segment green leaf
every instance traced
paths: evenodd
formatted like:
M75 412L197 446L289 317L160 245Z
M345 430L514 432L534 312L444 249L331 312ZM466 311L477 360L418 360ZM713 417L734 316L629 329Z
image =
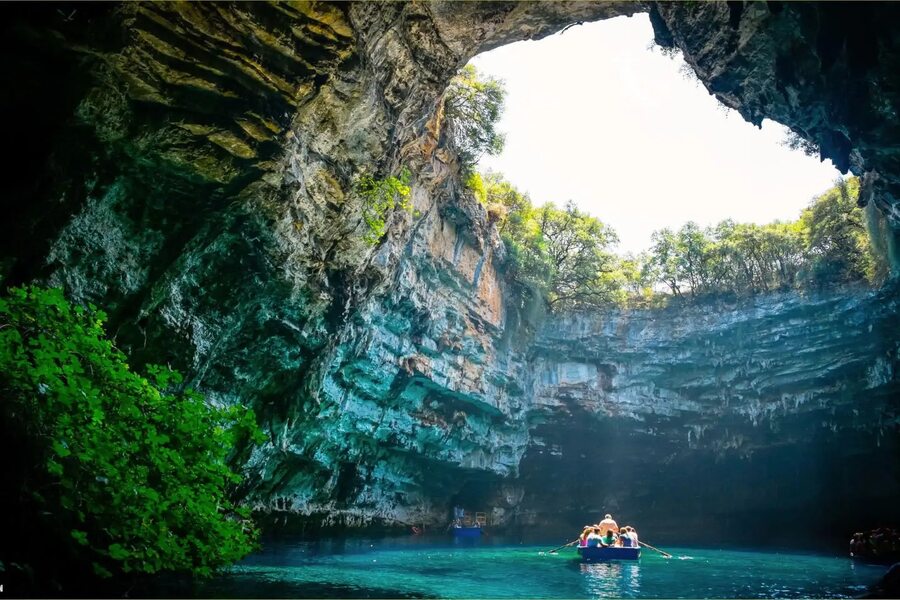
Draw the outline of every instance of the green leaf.
M110 578L113 574L106 568L97 562L93 562L92 567L95 574L102 578Z
M130 553L120 544L111 544L108 548L109 556L115 560L122 560L129 557Z
M88 540L86 532L77 530L70 531L70 534L74 540L75 539L78 544L84 546L88 545Z
M52 449L60 458L64 458L71 455L71 451L61 442L54 440L51 445Z

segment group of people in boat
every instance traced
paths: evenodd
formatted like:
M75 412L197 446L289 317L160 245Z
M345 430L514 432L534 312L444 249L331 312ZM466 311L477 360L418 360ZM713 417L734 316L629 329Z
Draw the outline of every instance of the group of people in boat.
M582 533L579 537L579 547L639 547L639 542L637 532L633 527L627 525L620 528L610 514L606 514L598 524L585 526Z
M888 558L892 559L900 558L900 531L894 528L883 527L865 532L856 532L850 540L850 557L877 558Z

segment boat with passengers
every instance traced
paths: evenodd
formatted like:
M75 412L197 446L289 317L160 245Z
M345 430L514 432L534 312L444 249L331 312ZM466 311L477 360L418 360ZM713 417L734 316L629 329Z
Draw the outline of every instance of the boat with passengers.
M452 532L454 538L478 538L484 535L487 524L487 514L483 512L475 512L474 514L459 507L454 507L454 518L448 527Z
M605 561L612 560L638 560L641 555L641 549L637 534L633 527L627 526L619 527L608 513L601 522L596 525L585 526L577 541L578 543L577 550L583 562Z

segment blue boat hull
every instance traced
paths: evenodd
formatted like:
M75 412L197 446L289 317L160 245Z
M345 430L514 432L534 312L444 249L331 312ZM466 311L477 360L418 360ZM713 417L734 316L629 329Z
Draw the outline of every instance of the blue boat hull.
M482 528L478 527L452 527L454 537L460 538L461 537L469 538L480 537L482 534Z
M578 552L581 557L582 561L587 562L611 560L635 560L640 558L640 548L622 547L579 547Z

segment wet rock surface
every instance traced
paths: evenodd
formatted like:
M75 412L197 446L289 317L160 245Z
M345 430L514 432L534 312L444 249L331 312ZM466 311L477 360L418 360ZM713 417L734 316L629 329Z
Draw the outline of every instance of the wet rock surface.
M0 271L5 285L34 280L63 286L70 297L107 308L116 340L137 366L151 360L178 368L213 401L254 406L271 441L244 453L247 501L281 525L290 517L315 524L444 522L453 501L492 506L498 523L535 522L557 511L579 520L585 511L622 505L629 478L611 496L568 490L596 467L595 437L614 443L624 455L603 454L609 477L631 469L647 520L662 490L696 490L692 515L718 507L723 493L736 510L763 516L789 502L795 515L833 495L859 472L888 481L864 492L884 515L896 491L896 328L894 295L848 291L821 298L761 298L758 305L563 318L537 331L503 276L503 247L485 212L461 184L456 159L442 145L438 98L451 75L476 52L516 40L546 36L571 23L650 11L659 42L678 45L707 87L752 122L774 117L820 145L824 155L867 176L863 198L895 216L897 96L894 4L874 5L848 18L838 4L726 3L312 3L304 4L133 3L121 5L49 5L3 10L4 108L20 150L9 157L0 244ZM363 242L360 199L353 194L354 179L364 172L386 177L403 165L412 170L412 211L392 215L385 240L373 248ZM812 471L842 485L800 486L797 474ZM826 527L832 508L822 508L807 526ZM684 479L691 471L710 473L708 482Z

